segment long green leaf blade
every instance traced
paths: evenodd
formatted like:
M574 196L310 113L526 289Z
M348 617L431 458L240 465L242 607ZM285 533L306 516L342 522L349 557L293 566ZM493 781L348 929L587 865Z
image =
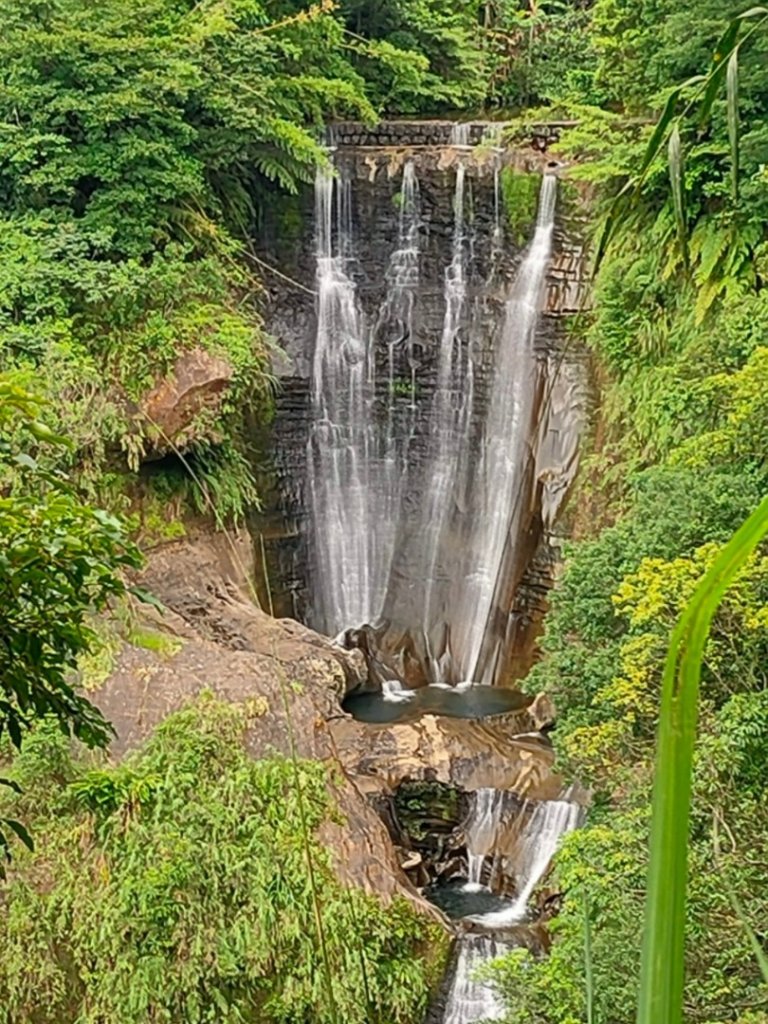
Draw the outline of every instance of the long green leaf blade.
M682 1016L688 835L689 831L693 753L697 720L701 665L711 622L729 584L768 531L768 500L767 496L721 551L695 591L673 633L665 665L658 736L640 988L637 1019L638 1024L680 1024Z
M656 156L659 152L668 128L674 117L677 104L679 100L682 86L673 90L670 94L660 117L648 142L639 173L640 183L645 173Z
M730 146L732 194L734 200L738 200L739 152L739 123L738 100L739 84L738 47L735 47L729 59L727 67L727 118L729 142Z
M699 120L702 125L707 120L711 112L713 103L722 83L727 65L727 60L736 42L740 29L740 18L734 18L730 23L716 45L713 54L711 66L708 76L709 80L700 107Z
M585 994L586 1012L586 1024L594 1024L594 978L592 948L592 935L589 902L586 890L582 893L584 933Z
M669 136L668 153L669 170L676 226L684 264L688 265L688 248L684 198L682 148L679 129L679 124L675 123Z
M729 887L727 891L729 901L745 932L756 959L764 980L768 985L768 956L762 946L736 893Z
M34 843L26 828L18 821L4 818L0 820L0 824L12 830L18 838L30 851L34 852Z

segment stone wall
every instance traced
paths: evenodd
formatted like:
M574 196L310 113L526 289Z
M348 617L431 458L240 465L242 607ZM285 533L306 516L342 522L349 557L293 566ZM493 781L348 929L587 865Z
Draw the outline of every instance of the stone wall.
M371 126L349 121L333 123L328 130L329 144L340 147L404 147L411 148L419 146L448 147L454 139L457 122L448 120L399 120L387 121ZM507 126L505 121L477 121L466 123L467 144L475 145L496 137ZM530 144L533 149L544 149L557 139L562 128L568 126L571 122L550 122L530 126Z

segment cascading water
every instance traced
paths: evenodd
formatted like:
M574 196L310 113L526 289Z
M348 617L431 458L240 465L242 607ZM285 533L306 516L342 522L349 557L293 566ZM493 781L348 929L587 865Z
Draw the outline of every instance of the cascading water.
M514 845L514 855L505 859L516 879L516 896L514 902L504 910L485 914L476 919L489 929L509 926L524 919L530 897L547 870L562 837L578 825L582 811L579 803L566 797L560 800L543 801L520 806L513 794L494 789L480 789L475 792L470 819L466 829L466 838L469 863L469 886L479 886L485 857L490 854L499 854L498 844L503 828L509 827L511 813L526 822ZM516 806L513 811L510 801Z
M429 485L424 505L420 509L421 527L418 531L423 561L424 599L423 630L432 669L432 682L440 681L449 667L441 657L443 652L434 650L433 639L441 634L450 614L445 587L440 585L444 578L444 568L441 564L447 518L450 514L462 452L465 448L467 424L472 405L472 363L468 358L463 367L460 362L462 353L459 334L465 309L467 288L466 272L467 242L465 231L465 167L461 163L457 166L453 207L454 225L451 260L445 272L444 294L445 310L439 348L437 380L431 420L434 445L428 472ZM468 139L468 131L458 137ZM466 124L454 128L469 129Z
M504 1006L496 995L491 984L476 979L478 969L504 952L506 948L488 936L473 936L461 940L451 986L448 995L442 1024L470 1024L477 1021L498 1020L504 1016Z
M416 345L419 326L414 317L420 289L420 194L412 160L403 165L397 242L386 260L386 292L375 316L365 317L358 297L349 181L324 170L316 178L318 325L312 363L312 422L308 463L314 558L314 624L332 636L351 627L399 620L390 648L407 647L421 663L424 678L431 683L495 683L506 651L506 631L497 627L508 606L509 587L532 468L531 440L536 430L537 363L534 340L553 235L556 178L543 175L536 229L509 290L500 331L490 352L486 339L477 340L476 308L469 292L473 249L467 201L470 124L454 126L451 143L456 150L452 242L444 272L442 328L434 352L434 376L417 429ZM403 367L410 378L404 395Z
M383 594L384 553L381 549L375 518L375 440L372 417L374 363L365 325L356 302L355 285L347 270L351 246L350 192L347 183L338 180L328 169L321 169L316 180L317 279L317 323L312 376L313 427L308 451L309 483L314 531L317 619L324 629L334 633L342 626L370 621L377 615Z
M524 916L530 896L545 874L563 836L578 826L582 811L578 803L565 799L553 801L543 801L536 806L522 836L520 850L516 859L518 890L514 904L507 910L489 914L483 916L483 923L490 927L498 927L513 923Z
M468 862L468 882L465 888L469 891L476 891L481 888L481 881L486 855L492 852L497 835L503 800L503 791L491 788L480 788L474 792L471 816L466 831L466 838Z
M522 509L521 500L534 409L535 369L533 342L552 243L557 179L546 174L542 181L535 234L520 268L507 304L501 338L496 355L489 410L470 491L474 497L463 563L451 603L454 652L464 677L490 683L494 677L501 637L489 635L489 623L503 569Z
M419 283L419 237L420 227L419 188L413 160L404 163L400 195L400 212L398 222L398 244L390 258L386 273L387 291L374 331L375 338L382 340L387 352L387 415L385 431L385 447L389 477L385 490L390 501L389 518L393 531L398 522L402 476L413 427L413 415L415 411L416 365L413 352L414 338L414 306ZM396 412L398 376L397 368L404 360L409 370L410 381L409 408L409 428L404 435L398 434Z
M345 173L320 172L316 180L317 254L317 326L312 365L312 423L308 454L314 558L315 624L329 634L369 624L377 647L382 703L406 715L450 683L452 694L488 690L503 670L512 587L519 576L519 550L535 476L545 490L544 522L549 526L568 485L575 454L573 431L564 440L558 417L573 390L568 382L552 387L554 412L539 405L551 364L534 347L553 241L557 182L553 175L543 174L535 229L512 278L504 255L500 167L503 157L495 127L484 132L493 154L492 226L486 230L490 260L478 260L472 149L473 125L453 125L444 164L453 174L452 224L437 220L437 236L451 240L447 252L430 243L435 207L431 181L420 189L413 160L404 161L399 191L389 197L399 206L396 239L385 232L378 270L362 266L353 230L352 203L357 201ZM546 871L562 835L578 824L580 809L571 799L527 804L511 793L488 788L476 790L466 833L468 876L463 899L499 906L506 898L490 891L499 870L516 880L516 897L503 910L472 916L473 926L489 932L524 922L529 898ZM443 1024L500 1019L503 1011L492 986L476 980L476 969L506 949L487 933L461 938ZM394 677L408 661L419 665L420 697ZM424 308L440 312L423 323ZM488 857L494 857L490 876L485 873Z
M375 621L380 614L386 590L396 532L407 443L398 443L393 411L395 349L398 344L412 345L413 296L418 285L418 187L412 162L405 164L398 245L389 262L387 295L378 322L371 331L358 302L355 283L350 272L354 251L351 216L351 189L349 181L323 168L316 177L317 325L312 368L312 425L308 456L310 503L312 510L316 620L319 627L329 633ZM388 412L383 430L376 416L377 391L375 341L384 331L396 335L387 339L389 357L387 374Z
M481 878L484 861L488 854L499 856L496 848L510 812L527 821L515 845L514 868L517 884L516 898L504 909L474 916L469 919L489 932L498 929L507 929L524 921L530 896L543 877L563 836L578 825L582 811L579 804L569 799L539 802L531 810L529 804L520 806L512 794L489 788L475 790L466 836L469 865L469 880L463 890L470 892L482 891ZM501 1019L504 1015L504 1008L491 985L477 978L478 970L507 950L490 935L465 936L459 940L456 963L442 1024L473 1024L478 1021Z

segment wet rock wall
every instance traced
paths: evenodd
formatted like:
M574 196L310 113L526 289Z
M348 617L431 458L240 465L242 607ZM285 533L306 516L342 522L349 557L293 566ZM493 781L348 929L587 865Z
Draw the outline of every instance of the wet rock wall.
M375 334L377 361L404 360L406 348L391 348L392 325L381 321L381 310L387 290L386 263L397 242L403 166L413 160L419 187L421 276L412 317L417 337L410 354L416 366L401 362L395 369L402 382L402 402L395 401L395 415L408 415L411 371L415 370L417 417L413 444L429 429L427 411L434 380L444 313L444 272L450 260L454 226L454 194L457 162L464 163L466 178L465 207L471 238L467 270L471 328L484 354L476 387L482 396L508 288L523 247L507 223L500 173L540 173L551 161L546 147L558 130L544 125L525 146L499 148L483 123L470 126L467 145L452 144L452 122L388 122L373 129L350 123L337 125L330 131L336 165L350 186L355 262L353 269L359 302ZM306 621L311 614L306 483L306 448L309 429L311 360L315 333L315 254L313 189L309 185L290 206L278 204L268 213L256 249L266 265L265 325L277 344L273 364L278 381L272 427L254 438L263 508L252 524L262 561L258 573L265 608L271 603L276 613ZM580 209L567 185L561 191L553 257L548 273L545 311L538 328L536 346L541 367L539 404L553 405L546 368L565 359L576 368L560 386L554 410L541 420L530 468L530 505L521 559L510 575L507 625L513 653L507 673L518 679L530 665L556 559L548 540L572 474L563 474L563 464L575 468L576 445L571 407L581 401L580 356L565 347L564 317L578 310L583 290Z

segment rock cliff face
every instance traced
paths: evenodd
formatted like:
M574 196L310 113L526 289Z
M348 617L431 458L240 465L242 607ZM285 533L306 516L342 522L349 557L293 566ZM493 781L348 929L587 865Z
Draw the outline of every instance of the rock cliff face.
M420 441L429 430L426 414L434 384L445 311L445 270L450 262L454 227L454 194L458 161L466 174L465 209L471 228L467 286L474 331L481 345L489 346L500 323L510 281L532 228L536 204L505 196L504 174L537 175L551 162L546 150L558 127L541 126L521 145L498 147L491 126L472 124L458 146L453 124L445 121L413 122L399 121L368 128L352 123L336 124L331 132L335 163L349 183L356 292L365 322L376 332L377 362L389 360L387 324L380 321L388 286L385 261L398 246L398 225L405 163L412 163L418 183L421 218L419 233L420 282L413 315L417 339L415 376L419 410L413 444L417 463ZM276 613L312 622L306 448L310 432L310 394L311 362L316 329L314 197L307 188L290 213L277 206L266 220L258 248L282 276L267 276L266 325L283 352L273 363L279 382L274 423L268 435L259 438L262 455L258 468L264 508L252 525L263 540L262 592L266 594L267 576ZM579 387L577 358L575 373L562 379L540 426L539 456L527 482L530 511L522 538L522 557L509 583L508 626L512 653L505 678L520 678L530 666L555 562L547 537L572 478L576 456L576 440L571 414ZM553 256L548 274L545 311L536 336L537 356L543 368L562 359L562 317L579 307L581 292L581 247L578 241L578 211L572 202L562 202L557 223ZM493 361L482 358L474 384L481 407ZM410 368L403 367L402 380L410 379Z
M463 722L430 715L410 724L371 726L356 722L341 710L341 699L359 683L366 670L360 652L347 652L297 622L272 618L249 601L243 567L252 558L247 539L204 534L194 539L166 545L152 553L140 583L163 602L164 612L142 609L143 627L167 642L143 647L124 644L109 677L93 697L117 730L111 752L119 757L138 745L162 719L205 690L244 706L249 715L248 748L254 757L291 753L292 743L299 757L322 760L337 768L334 787L342 821L326 828L324 837L341 877L385 899L404 894L430 916L442 915L422 898L401 866L409 853L399 850L379 813L404 784L436 780L460 792L496 785L528 798L545 799L555 796L561 785L551 772L551 754L545 743L530 736L517 737L537 726L537 707L480 723ZM538 714L547 716L547 705L539 701Z

